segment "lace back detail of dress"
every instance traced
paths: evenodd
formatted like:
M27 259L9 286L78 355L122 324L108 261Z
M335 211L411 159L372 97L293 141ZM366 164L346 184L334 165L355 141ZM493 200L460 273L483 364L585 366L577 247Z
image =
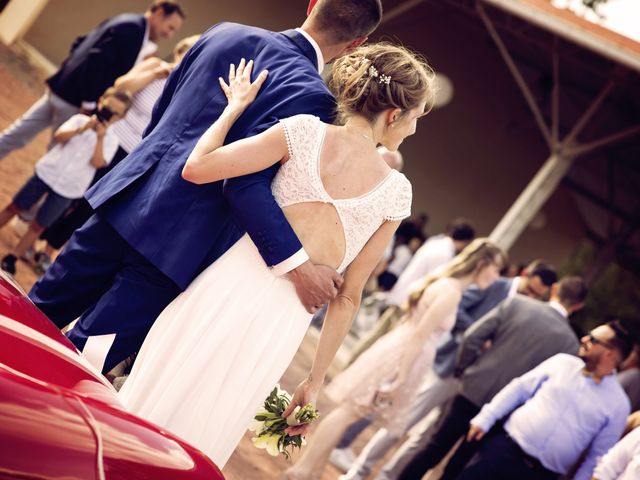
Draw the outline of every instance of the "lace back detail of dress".
M298 115L281 121L285 132L290 158L280 169L273 182L272 189L275 199L282 208L294 204L308 202L324 202L333 204L341 220L346 244L344 257L338 270L343 271L359 253L367 242L385 220L397 221L409 216L412 196L411 185L404 175L397 171L391 171L387 177L371 191L359 197L347 199L332 199L325 190L319 174L319 158L327 126L316 117L308 115Z

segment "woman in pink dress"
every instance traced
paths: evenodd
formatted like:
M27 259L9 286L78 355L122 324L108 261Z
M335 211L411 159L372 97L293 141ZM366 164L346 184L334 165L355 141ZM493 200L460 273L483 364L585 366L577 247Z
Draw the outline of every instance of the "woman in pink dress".
M396 328L381 338L359 357L357 361L336 377L327 389L327 395L339 405L321 421L302 457L287 473L289 479L306 479L319 478L331 451L335 446L348 426L360 418L372 414L382 419L388 431L402 435L414 400L422 380L432 365L440 336L453 328L458 305L463 291L473 283L484 290L498 278L500 270L506 263L504 254L501 249L486 239L476 239L448 264L441 273L427 277L422 288L412 294L404 318Z

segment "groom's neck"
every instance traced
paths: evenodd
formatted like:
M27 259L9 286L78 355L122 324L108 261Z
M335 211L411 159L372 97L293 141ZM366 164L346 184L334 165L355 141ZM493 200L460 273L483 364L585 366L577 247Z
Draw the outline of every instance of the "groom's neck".
M341 55L350 42L335 43L324 32L320 31L308 22L305 22L300 28L306 32L318 45L322 54L325 63L329 63L337 57Z

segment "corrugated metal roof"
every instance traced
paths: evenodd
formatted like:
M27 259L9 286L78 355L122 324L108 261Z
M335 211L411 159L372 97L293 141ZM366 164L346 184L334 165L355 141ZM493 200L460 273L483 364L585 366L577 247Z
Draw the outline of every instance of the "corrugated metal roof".
M640 72L640 43L630 38L582 18L567 10L555 7L547 0L482 0L486 3L532 23L557 35L636 71Z

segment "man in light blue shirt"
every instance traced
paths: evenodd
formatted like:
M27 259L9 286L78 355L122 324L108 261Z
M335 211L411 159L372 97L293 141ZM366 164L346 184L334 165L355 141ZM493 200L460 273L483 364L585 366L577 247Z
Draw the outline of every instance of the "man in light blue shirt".
M607 452L619 439L630 411L630 404L615 375L616 366L631 352L632 344L629 335L619 322L610 322L597 328L581 339L579 358L564 354L555 355L527 373L513 380L505 387L472 419L467 441L480 440L497 421L511 414L503 428L491 433L483 443L478 454L460 476L459 480L486 479L551 479L569 473L580 459L585 458L578 467L574 479L589 480L598 458Z

